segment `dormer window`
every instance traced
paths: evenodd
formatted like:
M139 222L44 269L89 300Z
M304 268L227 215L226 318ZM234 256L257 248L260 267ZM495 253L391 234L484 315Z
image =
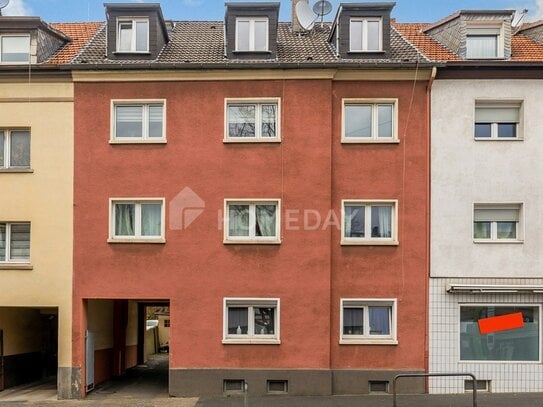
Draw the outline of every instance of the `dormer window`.
M117 42L117 52L149 52L149 19L118 19Z
M254 17L246 18L236 18L236 51L255 52L268 51L268 18L258 18Z
M350 52L377 52L382 51L382 18L350 18Z
M466 57L469 59L482 59L503 58L503 42L501 32L501 27L492 28L488 28L468 28L466 39Z
M13 64L30 63L30 35L0 35L0 62L6 64Z

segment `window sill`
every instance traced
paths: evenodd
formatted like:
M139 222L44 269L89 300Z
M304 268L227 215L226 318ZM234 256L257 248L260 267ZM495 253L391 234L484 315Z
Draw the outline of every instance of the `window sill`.
M34 171L33 169L29 168L1 168L0 171L0 173L33 173Z
M262 138L243 138L239 137L241 138L229 138L223 139L223 143L229 144L227 143L280 143L282 139L276 138L268 138L270 139Z
M479 240L475 239L472 241L476 244L522 244L525 242L522 240L505 240L507 239L499 240Z
M221 344L228 345L248 344L253 345L280 345L281 343L280 339L257 339L251 338L253 339L223 339Z
M350 50L346 53L349 54L366 54L379 53L383 53L384 55L385 51L382 49L378 50Z
M146 55L151 56L151 52L147 51L116 51L112 53L114 54L112 55Z
M362 241L348 240L343 239L341 242L342 247L343 246L355 246L359 245L364 246L398 246L399 242L395 240L380 241L376 240L366 240Z
M109 243L132 244L165 244L166 242L167 241L163 238L151 239L140 239L142 238L134 239L110 238L108 238L107 242Z
M357 138L352 137L354 138L347 139L349 138L342 138L341 143L344 144L399 144L401 140L395 139L381 140L377 139Z
M125 140L111 139L108 144L167 144L167 140L165 139L161 139L151 140L147 139L143 140L139 139L129 139Z
M493 364L497 363L502 364L541 364L542 362L541 360L535 361L507 360L459 360L458 363L463 364L474 364L478 363L485 364Z
M398 341L393 339L347 339L344 338L340 339L340 345L398 345Z
M33 266L29 263L1 263L0 266L0 270L33 270Z
M280 240L238 240L224 239L222 244L233 244L252 245L254 244L259 245L278 245L282 243L282 241Z
M474 137L474 141L481 142L493 142L491 141L498 142L512 141L514 142L523 141L525 140L521 137L509 138L504 137L498 138L497 137L491 138L493 137L487 138L480 138Z
M267 50L265 51L246 50L240 51L242 50L235 50L231 52L234 54L238 54L242 55L247 54L266 55L272 54L272 51Z

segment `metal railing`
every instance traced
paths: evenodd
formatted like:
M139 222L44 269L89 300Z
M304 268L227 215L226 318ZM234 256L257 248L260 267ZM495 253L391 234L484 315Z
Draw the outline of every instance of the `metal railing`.
M477 380L474 374L470 373L422 373L418 374L412 373L414 374L400 374L395 376L393 380L393 407L397 407L397 400L396 383L399 378L420 377L457 377L468 376L472 378L473 385L473 389L472 396L473 394L472 403L472 407L477 407Z

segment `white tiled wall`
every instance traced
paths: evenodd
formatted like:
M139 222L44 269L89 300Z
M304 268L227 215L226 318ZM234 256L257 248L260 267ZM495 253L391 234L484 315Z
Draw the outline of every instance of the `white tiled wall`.
M459 304L466 303L533 304L537 305L543 303L543 294L450 294L446 292L447 284L453 283L474 284L543 285L543 279L528 279L480 278L430 278L430 305L429 312L430 330L429 369L430 373L448 373L467 372L475 374L477 380L491 380L491 392L543 392L543 364L535 362L531 363L514 362L510 363L490 362L482 363L460 362L459 347L459 325L460 311ZM464 393L464 381L470 377L460 378L431 378L429 382L429 393ZM540 325L542 318L540 314Z

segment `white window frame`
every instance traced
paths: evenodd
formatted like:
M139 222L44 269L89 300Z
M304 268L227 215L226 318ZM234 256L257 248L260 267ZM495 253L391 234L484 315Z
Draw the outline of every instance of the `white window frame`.
M370 53L383 52L383 23L381 17L351 17L349 23L349 52L354 53ZM379 22L379 50L368 50L368 22ZM352 22L362 22L362 49L358 50L353 48L353 43Z
M228 244L281 244L281 199L276 198L264 199L245 199L229 198L224 200L224 210L223 214L224 222L224 238L223 243ZM271 237L263 236L255 236L256 217L254 209L256 205L270 205L272 204L276 205L276 236ZM229 205L249 205L249 236L229 236Z
M269 17L236 17L235 38L235 52L269 52ZM265 37L266 49L264 50L255 50L255 21L262 22L266 22L267 27L266 32L266 39ZM249 50L240 50L238 44L238 22L249 22Z
M0 261L0 265L26 264L31 264L32 236L32 229L31 222L13 221L14 222L4 221L0 221L0 224L4 224L6 225L5 258L7 260ZM30 254L28 260L22 259L11 259L11 225L30 225Z
M235 298L227 297L223 299L223 344L280 344L280 298L243 298L237 297ZM254 335L254 311L250 311L255 307L264 307L275 308L275 319L274 323L275 327L273 335ZM228 307L245 307L249 308L248 315L248 334L240 335L228 334Z
M32 151L31 147L32 139L31 130L28 128L3 128L5 129L0 128L0 134L4 133L3 134L4 138L4 157L3 155L4 165L0 166L0 170L10 170L15 171L20 170L22 171L31 169L31 161L32 157L31 152ZM30 161L28 166L11 166L11 132L23 131L28 132L30 137L29 142Z
M487 22L483 22L479 21L475 24L467 24L466 31L466 59L470 60L485 59L503 59L505 51L504 36L504 29L503 22L492 20ZM496 36L497 40L497 56L484 58L485 57L468 57L468 37L473 36L477 36L477 30L481 33L478 35L485 35L484 31L495 31L496 33L491 33L485 34L491 36Z
M165 203L165 198L155 198L148 197L144 198L109 198L109 234L108 243L165 243L165 214L166 210ZM141 236L141 204L161 204L162 208L161 213L161 236ZM115 203L123 204L135 204L135 236L115 236Z
M281 142L281 100L278 96L271 98L225 98L224 119L224 143L274 143ZM255 137L229 137L229 105L255 105ZM270 105L274 103L277 107L276 112L276 137L262 137L261 132L262 121L261 112L261 105Z
M394 246L399 244L398 237L398 200L379 200L357 199L346 199L341 201L341 245L392 245ZM371 221L367 222L371 219L371 206L392 206L391 233L391 238L379 238L371 237ZM365 206L365 237L361 238L345 237L345 205L356 205Z
M458 303L458 310L457 328L456 343L458 359L457 362L461 364L520 364L541 364L543 361L543 337L542 339L543 331L542 323L543 319L541 312L543 308L541 304L533 303L489 303L485 302L481 303L475 303L470 302L466 303ZM535 361L522 361L514 360L516 361L498 360L461 360L461 344L460 340L461 328L461 307L527 307L538 308L539 324L539 360Z
M167 110L167 106L166 99L113 99L111 102L111 110L110 114L111 120L110 139L109 144L163 144L167 143L167 139L166 132L167 128L166 124ZM143 121L142 125L143 129L143 133L141 138L116 137L116 106L143 106ZM148 131L149 125L149 105L158 105L161 104L163 113L162 122L162 137L149 137Z
M345 345L398 345L397 334L397 298L340 298L340 305L339 343ZM369 335L369 313L368 308L373 306L391 307L390 322L390 335ZM360 335L343 335L343 328L344 308L364 308L364 331L368 334Z
M481 244L520 244L524 243L524 227L525 223L524 214L524 202L474 202L472 206L472 219L471 236L474 243ZM516 239L497 239L497 221L491 221L491 235L490 239L476 239L474 236L475 214L475 209L511 209L516 206L518 210L519 221L517 222L516 229L517 235Z
M116 21L116 53L126 54L130 53L141 54L149 54L150 38L150 23L149 18L143 17L118 17ZM145 51L137 51L136 48L137 35L136 32L136 22L147 22L147 46ZM120 32L122 23L128 23L128 22L132 23L132 34L130 50L120 50Z
M474 108L474 121L473 119L474 129L473 133L475 141L521 141L525 138L523 137L524 129L523 121L524 113L524 101L520 100L500 100L490 99L488 100L476 100ZM476 137L475 132L475 125L477 124L476 117L477 109L484 109L486 108L491 108L518 109L518 113L519 119L516 128L517 137L498 137L498 124L502 122L491 122L491 137L487 138L483 137Z
M11 34L9 33L5 33L0 35L0 64L13 65L26 65L30 64L32 59L31 52L32 47L31 42L31 38L30 34L21 34L15 33ZM29 49L28 50L28 61L13 62L11 61L4 62L1 58L2 58L2 38L4 37L23 37L28 38Z
M341 143L399 143L398 134L398 98L383 98L379 99L365 98L342 98L341 135ZM371 137L346 137L345 132L346 128L345 123L346 113L345 115L347 105L372 105L372 122ZM392 137L388 138L382 137L378 137L378 105L392 105L393 110L392 117L393 121L392 126Z

